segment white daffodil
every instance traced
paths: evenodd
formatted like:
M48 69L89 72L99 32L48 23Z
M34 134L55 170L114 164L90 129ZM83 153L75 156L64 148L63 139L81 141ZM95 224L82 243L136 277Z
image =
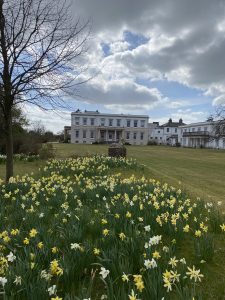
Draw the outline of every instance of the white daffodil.
M103 267L101 267L101 271L99 272L101 275L104 280L108 275L108 274L111 272Z
M80 249L80 245L77 243L71 243L71 249L76 250Z
M56 285L54 285L48 288L49 297L50 296L54 295L58 292L57 291Z
M20 276L16 276L14 282L16 285L21 285L22 281L22 277Z
M150 232L151 228L150 225L145 226L144 228L146 232Z
M0 284L4 287L7 282L7 279L4 277L0 277Z
M13 262L16 258L16 256L12 253L14 252L10 252L8 256L7 254L7 259L9 262Z

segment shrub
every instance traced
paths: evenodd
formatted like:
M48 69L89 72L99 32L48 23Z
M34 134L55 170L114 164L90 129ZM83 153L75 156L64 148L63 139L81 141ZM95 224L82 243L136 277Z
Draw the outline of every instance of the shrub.
M149 145L153 146L157 145L157 142L154 140L150 141L148 141L147 145Z

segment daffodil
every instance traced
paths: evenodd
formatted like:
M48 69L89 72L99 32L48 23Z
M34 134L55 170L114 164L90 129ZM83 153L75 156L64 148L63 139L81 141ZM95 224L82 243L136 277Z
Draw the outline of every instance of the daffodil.
M94 248L93 251L94 255L97 255L97 257L100 253L100 249L96 248Z
M201 278L205 276L204 275L200 273L200 269L198 270L195 269L195 265L194 267L193 265L192 270L189 266L188 269L189 271L185 273L191 278L189 279L194 279L195 282L200 281L201 281Z
M220 225L221 230L225 232L225 224L221 224L223 225Z
M102 232L104 236L110 235L109 234L109 230L108 229L104 229Z
M124 282L126 282L124 281L129 282L129 279L128 274L127 276L124 272L122 276L122 281Z

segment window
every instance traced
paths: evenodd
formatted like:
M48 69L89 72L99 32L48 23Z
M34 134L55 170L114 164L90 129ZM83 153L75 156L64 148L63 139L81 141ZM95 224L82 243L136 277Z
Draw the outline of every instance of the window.
M105 118L101 118L101 124L100 122L101 126L105 126Z
M175 133L177 133L177 128L175 128Z
M202 131L201 130L201 127L198 127L198 132Z
M86 130L83 130L83 138L86 138Z
M145 120L141 120L141 127L145 127Z
M167 133L170 131L168 127L167 129Z
M78 138L79 138L79 130L76 130L75 133L75 137Z
M160 137L160 140L162 140L162 137Z
M157 132L160 134L160 131Z
M87 118L83 118L83 125L87 125Z
M80 122L80 118L79 117L75 117L75 125L79 125Z
M131 121L129 120L127 120L127 127L130 127L131 123Z
M110 141L111 140L113 139L113 133L111 131L108 133L108 137Z
M94 131L90 131L90 138L92 138L93 140L94 136Z
M192 128L192 132L195 132L195 128Z
M133 139L137 140L136 139L137 137L137 133L133 133Z
M126 132L126 139L130 139L130 132Z
M113 126L113 119L109 119L109 126Z
M187 132L187 129L184 129L184 132Z
M204 131L207 131L208 128L206 127L204 127Z
M117 126L120 127L121 123L121 119L117 119Z
M138 127L138 120L134 120L134 127Z
M91 125L93 126L95 123L95 119L93 118L91 118Z
M144 138L144 133L142 131L140 134L140 139L143 140Z

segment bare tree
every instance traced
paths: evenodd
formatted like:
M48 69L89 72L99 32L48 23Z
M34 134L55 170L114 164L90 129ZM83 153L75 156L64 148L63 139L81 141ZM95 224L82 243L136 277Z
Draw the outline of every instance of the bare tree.
M216 107L216 111L212 118L214 122L213 123L213 139L218 140L222 138L225 138L225 106L221 106L223 105Z
M20 103L26 102L34 104L44 109L53 108L62 104L60 97L60 92L65 91L70 87L81 83L76 80L83 70L78 63L87 49L87 41L89 34L89 21L83 22L78 18L75 20L71 9L66 0L0 0L0 105L4 118L5 127L7 156L6 171L6 182L13 174L13 147L12 124L12 108Z

